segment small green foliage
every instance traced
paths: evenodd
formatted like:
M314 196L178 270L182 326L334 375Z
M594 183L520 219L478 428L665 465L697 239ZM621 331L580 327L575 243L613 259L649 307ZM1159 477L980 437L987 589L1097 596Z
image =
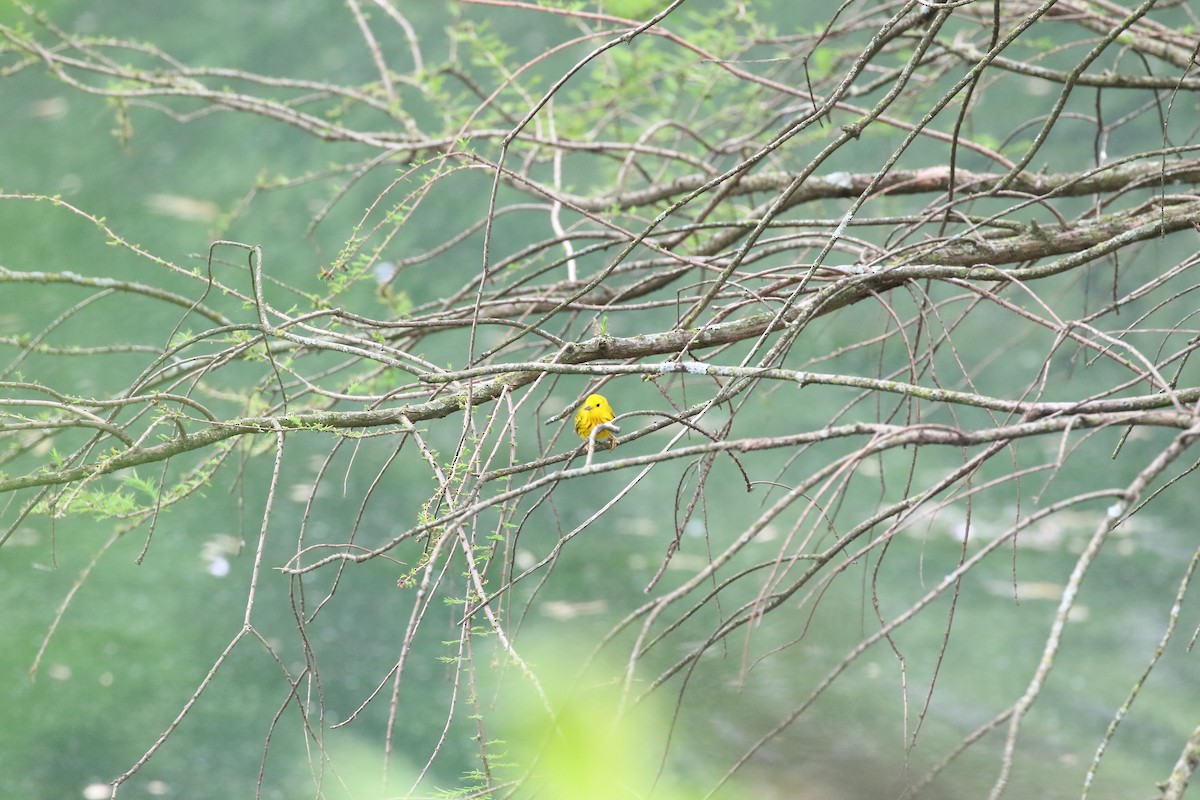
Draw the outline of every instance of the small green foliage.
M140 477L134 469L131 469L118 476L118 480L124 485L142 496L152 503L158 499L160 494L160 486L152 480Z
M136 500L133 494L119 490L109 491L98 489L86 489L73 495L67 509L68 513L89 516L95 519L115 519L126 518L140 511L145 512L146 508ZM46 513L51 509L38 509ZM61 512L61 508L55 510Z
M134 132L133 124L128 112L128 106L124 98L116 97L108 97L105 102L114 110L114 126L110 131L122 147L127 147L133 138Z
M837 54L833 48L825 47L817 47L810 55L807 61L809 78L814 81L825 80L833 71Z
M578 662L568 655L562 642L555 642L552 647L524 648L528 663L537 665L543 693L539 697L529 692L516 707L512 707L498 730L512 746L514 760L529 770L528 796L598 800L643 796L653 787L653 796L666 800L677 800L696 796L674 776L661 774L659 761L649 743L663 741L669 712L648 701L632 705L622 694L622 665L599 666L581 681L577 674Z
M409 316L415 305L409 293L403 289L396 290L385 286L385 290L380 292L380 296L386 303L393 316L397 319L403 319Z

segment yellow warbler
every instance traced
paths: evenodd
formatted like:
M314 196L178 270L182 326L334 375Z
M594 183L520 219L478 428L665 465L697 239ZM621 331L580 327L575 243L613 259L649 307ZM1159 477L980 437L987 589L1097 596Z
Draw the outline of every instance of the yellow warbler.
M584 403L576 413L574 421L575 430L582 439L588 440L592 431L596 426L613 420L615 415L613 410L607 399L599 394L591 394L586 399ZM617 442L616 437L606 430L600 430L596 436L597 440L610 439L612 447L616 448Z

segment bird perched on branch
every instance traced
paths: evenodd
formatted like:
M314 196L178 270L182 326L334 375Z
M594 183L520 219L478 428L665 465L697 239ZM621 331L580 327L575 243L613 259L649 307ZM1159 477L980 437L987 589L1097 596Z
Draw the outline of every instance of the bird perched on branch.
M574 421L575 430L580 437L586 441L590 439L593 429L602 424L611 422L615 416L614 412L609 402L602 394L591 394L586 399L584 403L576 413ZM594 437L598 440L609 440L612 448L617 446L617 438L608 430L599 430Z

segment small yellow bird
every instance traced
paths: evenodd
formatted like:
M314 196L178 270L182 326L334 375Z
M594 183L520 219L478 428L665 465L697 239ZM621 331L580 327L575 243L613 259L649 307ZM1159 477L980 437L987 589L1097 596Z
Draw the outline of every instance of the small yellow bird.
M593 429L598 425L612 421L615 416L613 409L606 398L599 394L590 394L575 415L574 424L577 434L585 441L589 439ZM597 440L611 440L611 447L616 448L618 439L606 430L601 430L595 435Z

